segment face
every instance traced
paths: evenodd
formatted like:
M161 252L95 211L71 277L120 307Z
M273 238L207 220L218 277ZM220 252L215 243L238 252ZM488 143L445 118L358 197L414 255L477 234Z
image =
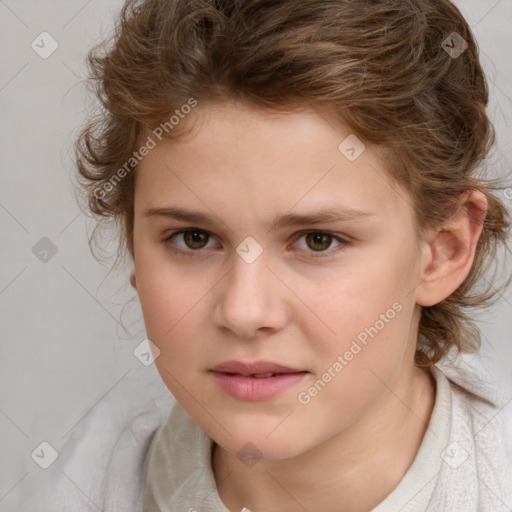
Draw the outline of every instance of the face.
M386 384L406 380L412 369L416 342L415 317L415 289L419 282L421 246L415 235L412 205L406 192L390 180L375 147L355 145L349 128L323 113L311 111L278 114L241 104L227 103L197 107L183 122L194 124L194 131L182 141L159 143L139 164L135 189L134 232L135 285L140 299L148 337L160 351L155 363L163 380L176 399L201 428L230 453L243 453L250 441L262 457L276 460L294 457L351 428L370 414L389 394Z

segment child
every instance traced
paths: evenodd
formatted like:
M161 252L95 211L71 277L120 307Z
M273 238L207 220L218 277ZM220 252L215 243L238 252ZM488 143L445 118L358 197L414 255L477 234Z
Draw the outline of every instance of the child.
M118 220L123 248L134 264L131 282L140 300L149 342L160 377L177 402L137 462L138 487L112 472L107 510L251 512L482 511L512 510L504 422L507 411L486 379L457 354L478 349L479 335L471 308L487 304L496 286L482 277L504 243L509 220L506 209L477 171L493 142L493 130L486 113L488 91L471 31L458 9L449 0L231 0L127 0L112 43L93 50L88 61L104 109L100 118L91 121L77 141L77 162L91 212Z

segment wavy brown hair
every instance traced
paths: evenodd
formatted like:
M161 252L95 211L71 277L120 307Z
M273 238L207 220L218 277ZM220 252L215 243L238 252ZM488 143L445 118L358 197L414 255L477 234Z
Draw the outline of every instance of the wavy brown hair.
M497 181L480 176L481 164L494 143L495 133L486 112L489 91L479 59L478 48L468 24L458 9L448 0L127 0L123 6L112 35L91 49L88 56L89 83L101 106L99 114L90 117L76 140L75 151L81 191L86 195L87 207L99 221L114 220L121 237L117 256L133 255L133 210L136 169L133 153L140 146L142 134L154 129L194 98L199 104L236 99L257 106L284 112L303 107L327 106L361 139L384 150L390 178L405 187L413 200L418 234L423 234L427 228L438 228L458 209L461 193L479 189L487 196L488 208L472 269L460 287L439 304L422 308L415 364L423 366L438 362L452 346L463 352L478 349L481 333L471 317L472 308L489 305L497 293L494 276L488 280L484 275L497 258L498 249L505 246L510 217L495 191L501 189ZM445 45L454 46L454 31L468 44L461 55L450 55ZM183 136L179 126L164 136L170 139ZM124 165L123 177L112 186L112 180Z

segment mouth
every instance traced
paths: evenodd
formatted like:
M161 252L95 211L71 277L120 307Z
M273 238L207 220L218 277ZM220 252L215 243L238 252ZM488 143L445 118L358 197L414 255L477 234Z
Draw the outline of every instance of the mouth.
M262 361L251 363L244 363L237 361L228 361L215 366L210 370L222 390L236 399L250 401L257 401L270 399L300 382L309 371L288 367L277 363Z
M259 361L251 363L245 363L238 361L227 361L213 367L211 371L232 374L236 374L247 377L251 376L259 378L264 378L273 375L296 373L300 373L306 371L301 369L289 367L276 363L264 361Z

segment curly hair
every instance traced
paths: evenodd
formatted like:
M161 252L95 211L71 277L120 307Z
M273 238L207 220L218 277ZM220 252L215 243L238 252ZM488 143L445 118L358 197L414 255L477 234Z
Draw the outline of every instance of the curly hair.
M111 36L94 46L88 53L88 82L99 101L101 112L89 118L74 144L81 191L85 194L88 208L99 221L114 220L122 240L117 255L133 255L133 209L137 159L133 157L146 129L155 129L194 101L201 103L238 99L256 106L284 112L303 107L327 106L362 140L383 148L388 175L406 188L413 199L416 225L421 236L426 228L439 227L459 208L461 194L474 189L483 192L489 203L471 271L463 283L448 298L432 306L422 308L415 361L418 366L428 366L440 360L453 346L463 353L478 350L482 334L471 317L473 307L490 305L499 290L485 276L500 247L505 248L510 215L496 193L499 182L479 176L481 165L495 141L495 132L487 115L488 87L479 59L477 43L462 13L448 0L208 0L126 0ZM162 134L169 140L183 136L181 125Z

